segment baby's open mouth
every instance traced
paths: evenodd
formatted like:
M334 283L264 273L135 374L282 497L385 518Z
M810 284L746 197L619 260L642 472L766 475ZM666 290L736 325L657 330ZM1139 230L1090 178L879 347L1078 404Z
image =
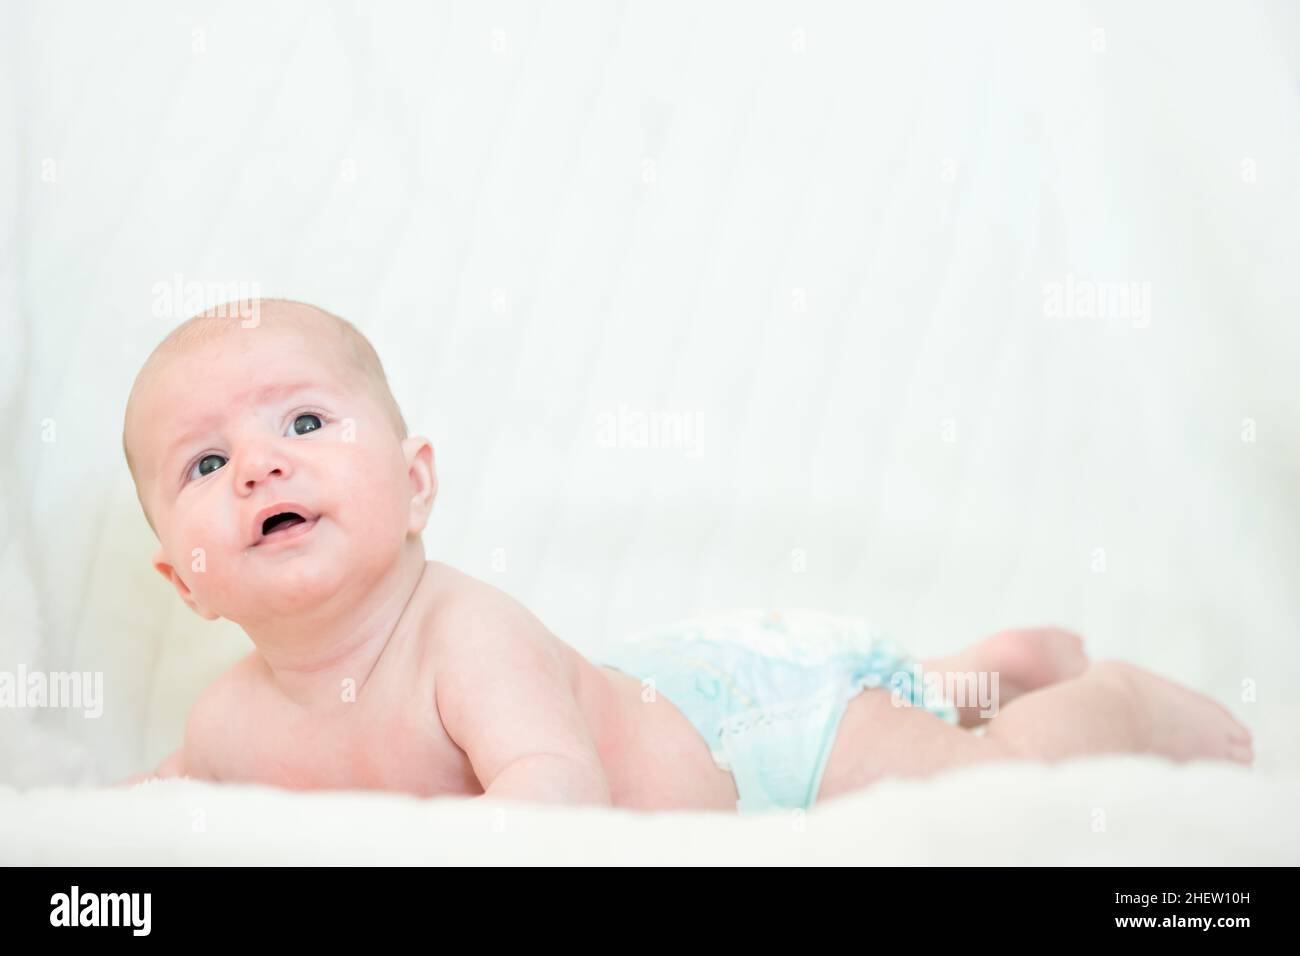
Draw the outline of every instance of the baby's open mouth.
M319 516L308 511L298 509L303 506L286 502L261 511L260 523L254 526L255 546L298 537L309 532L317 522Z
M306 519L295 512L284 512L269 517L263 522L262 533L264 537L296 524L305 523Z

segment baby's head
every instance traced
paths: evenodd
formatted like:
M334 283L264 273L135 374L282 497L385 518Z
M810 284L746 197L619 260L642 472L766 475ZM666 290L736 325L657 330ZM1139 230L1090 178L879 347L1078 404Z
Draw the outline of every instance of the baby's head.
M126 406L123 445L141 505L160 542L153 564L200 616L253 624L311 609L327 599L365 591L405 560L423 560L422 533L436 492L432 448L426 438L410 437L375 350L350 323L309 305L278 300L260 300L257 324L240 321L247 311L223 308L189 319L163 339L139 372ZM300 520L273 516L293 512Z

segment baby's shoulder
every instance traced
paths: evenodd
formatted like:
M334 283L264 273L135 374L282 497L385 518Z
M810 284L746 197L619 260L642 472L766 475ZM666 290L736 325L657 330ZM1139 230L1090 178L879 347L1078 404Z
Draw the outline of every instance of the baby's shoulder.
M253 651L238 660L203 690L191 708L185 732L185 747L187 759L202 758L239 729L234 726L238 715L252 714L254 703L265 695L269 682L269 671L264 660L258 652Z
M440 565L437 569L439 575L438 584L429 601L425 635L432 639L455 639L467 629L476 629L487 626L515 625L537 625L537 620L524 605L501 589L446 565Z
M214 705L240 702L241 697L245 702L250 695L263 693L273 684L269 667L260 653L254 649L230 665L200 696L199 704Z

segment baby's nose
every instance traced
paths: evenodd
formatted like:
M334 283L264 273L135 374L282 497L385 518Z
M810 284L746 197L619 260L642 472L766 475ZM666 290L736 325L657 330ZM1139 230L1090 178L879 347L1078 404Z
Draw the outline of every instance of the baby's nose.
M264 447L246 451L238 473L238 486L249 492L259 484L273 478L285 478L289 476L290 470L287 460Z

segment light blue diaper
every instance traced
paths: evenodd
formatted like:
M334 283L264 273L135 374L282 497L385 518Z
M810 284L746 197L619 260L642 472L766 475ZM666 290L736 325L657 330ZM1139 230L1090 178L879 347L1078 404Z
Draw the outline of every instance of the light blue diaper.
M866 688L887 688L901 706L920 706L951 724L958 724L957 711L944 700L926 700L917 662L889 642L869 635L863 620L804 610L771 611L747 609L696 618L636 636L593 661L628 673L678 707L704 737L719 768L732 772L739 796L738 811L749 812L780 808L808 808L815 802L829 755L848 701Z

